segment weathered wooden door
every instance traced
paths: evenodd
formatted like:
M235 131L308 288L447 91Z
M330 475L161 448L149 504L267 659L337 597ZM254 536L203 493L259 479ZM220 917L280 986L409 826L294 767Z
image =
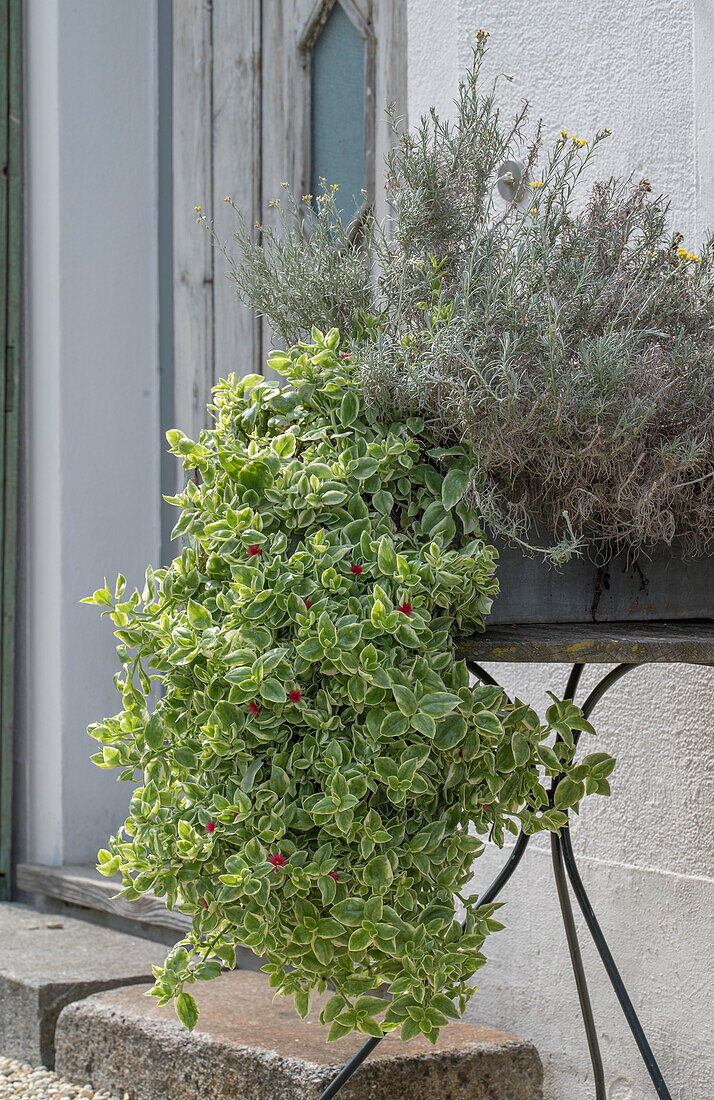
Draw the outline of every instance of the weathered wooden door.
M15 642L15 600L17 541L17 489L19 446L18 396L21 325L21 262L22 250L21 207L22 153L21 130L22 81L21 0L4 0L0 7L0 221L0 901L9 900L11 888L12 783L13 769Z
M201 430L213 380L228 373L261 371L269 349L269 335L259 319L236 301L233 287L225 275L226 264L196 220L194 206L200 206L222 240L230 239L236 216L224 199L228 194L243 212L249 226L274 222L277 208L269 204L281 195L280 183L287 182L299 196L314 191L320 176L338 184L346 202L363 188L381 211L383 207L382 165L391 140L391 128L384 111L391 102L403 116L406 102L406 0L212 0L174 0L173 59L174 356L174 420L189 435Z

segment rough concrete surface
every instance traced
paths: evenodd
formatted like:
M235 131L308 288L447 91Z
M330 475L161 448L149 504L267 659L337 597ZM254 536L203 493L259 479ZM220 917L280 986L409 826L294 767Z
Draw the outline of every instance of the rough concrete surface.
M0 909L0 1054L34 1064L41 1063L50 1068L54 1065L54 1041L57 1018L65 1005L98 991L137 982L145 983L152 978L151 966L162 961L166 951L161 945L65 917L58 917L15 904L1 904Z
M65 1008L58 1023L56 1039L56 1069L66 1077L112 1092L128 1091L131 1100L281 1100L316 1100L341 1067L362 1045L363 1037L352 1036L328 1045L316 1004L305 1021L298 1018L289 999L274 998L266 976L241 970L192 988L202 1014L193 1034L183 1029L170 1006L160 1008L134 986L101 993ZM510 1034L456 1022L443 1029L436 1047L418 1039L406 1044L393 1035L383 1041L340 1094L341 1100L499 1100L542 1100L541 1064L533 1044Z

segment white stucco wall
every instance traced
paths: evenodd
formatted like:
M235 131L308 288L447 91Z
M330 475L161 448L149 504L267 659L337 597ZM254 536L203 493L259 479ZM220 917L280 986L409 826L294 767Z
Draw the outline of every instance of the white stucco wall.
M590 799L572 832L587 889L672 1093L679 1100L706 1100L714 1095L714 1031L710 995L714 933L714 750L711 735L714 670L672 666L642 669L630 674L594 712L599 744L618 758L611 799ZM714 224L714 4L707 0L521 0L409 0L409 109L411 122L432 103L448 104L479 26L492 33L487 71L515 74L515 81L503 86L506 106L529 97L536 117L543 115L546 140L563 128L586 136L603 124L614 131L601 156L602 174L635 172L672 196L672 216L693 248ZM472 1020L525 1034L536 1043L546 1068L546 1100L593 1100L593 1084L575 989L556 902L547 843L538 837L502 897L507 903L500 915L508 927L487 945L491 963L480 973L479 990L469 1009ZM600 1031L610 1100L647 1100L655 1094L596 954L578 920L595 1015ZM490 670L510 691L546 707L545 689L563 690L567 669L563 666L491 666ZM490 850L478 864L474 889L484 889L504 860L504 853Z
M120 822L129 791L88 760L95 747L85 733L88 724L121 708L111 678L117 667L110 624L79 599L121 571L141 586L146 562L159 560L159 430L157 336L156 4L148 0L35 0L26 6L26 308L25 463L22 682L16 816L19 859L55 864L95 861L97 849Z

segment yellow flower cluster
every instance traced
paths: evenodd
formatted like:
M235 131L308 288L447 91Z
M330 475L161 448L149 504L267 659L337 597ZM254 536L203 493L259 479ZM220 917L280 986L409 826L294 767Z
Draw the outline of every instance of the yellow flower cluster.
M269 208L274 208L279 206L280 202L280 198L277 198L270 200L268 204Z
M582 148L587 144L587 140L583 138L579 138L574 135L568 135L568 132L565 130L560 130L560 137L564 142L570 136L572 141L575 146Z
M310 193L302 195L302 201L308 203L312 201L313 197L314 196Z
M683 248L679 248L677 252L678 257L682 260L689 261L697 263L701 262L701 258L695 254L689 252Z
M529 186L534 188L543 186L543 182L534 180L529 182Z

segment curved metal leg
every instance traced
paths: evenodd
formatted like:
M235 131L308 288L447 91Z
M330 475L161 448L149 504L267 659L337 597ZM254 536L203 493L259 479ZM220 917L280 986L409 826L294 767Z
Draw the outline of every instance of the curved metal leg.
M337 1094L343 1086L366 1059L372 1051L382 1040L378 1038L370 1038L344 1067L323 1092L320 1096L319 1100L332 1100Z
M554 874L560 907L581 1009L595 1082L596 1100L607 1100L604 1071L596 1028L572 910L564 866L561 839L557 834L551 834L551 850Z
M569 826L565 826L559 836L551 836L554 870L559 900L584 1020L596 1084L596 1100L604 1100L606 1095L602 1064L583 966L576 935L564 867L588 928L660 1100L671 1100L671 1096L594 913L575 861ZM606 674L590 693L581 708L586 719L610 687L639 665L619 665ZM555 777L551 790L555 790L560 777Z
M565 866L580 908L626 1019L660 1100L671 1100L671 1096L628 994L593 910L576 865L570 837L569 828L564 828L560 838Z

